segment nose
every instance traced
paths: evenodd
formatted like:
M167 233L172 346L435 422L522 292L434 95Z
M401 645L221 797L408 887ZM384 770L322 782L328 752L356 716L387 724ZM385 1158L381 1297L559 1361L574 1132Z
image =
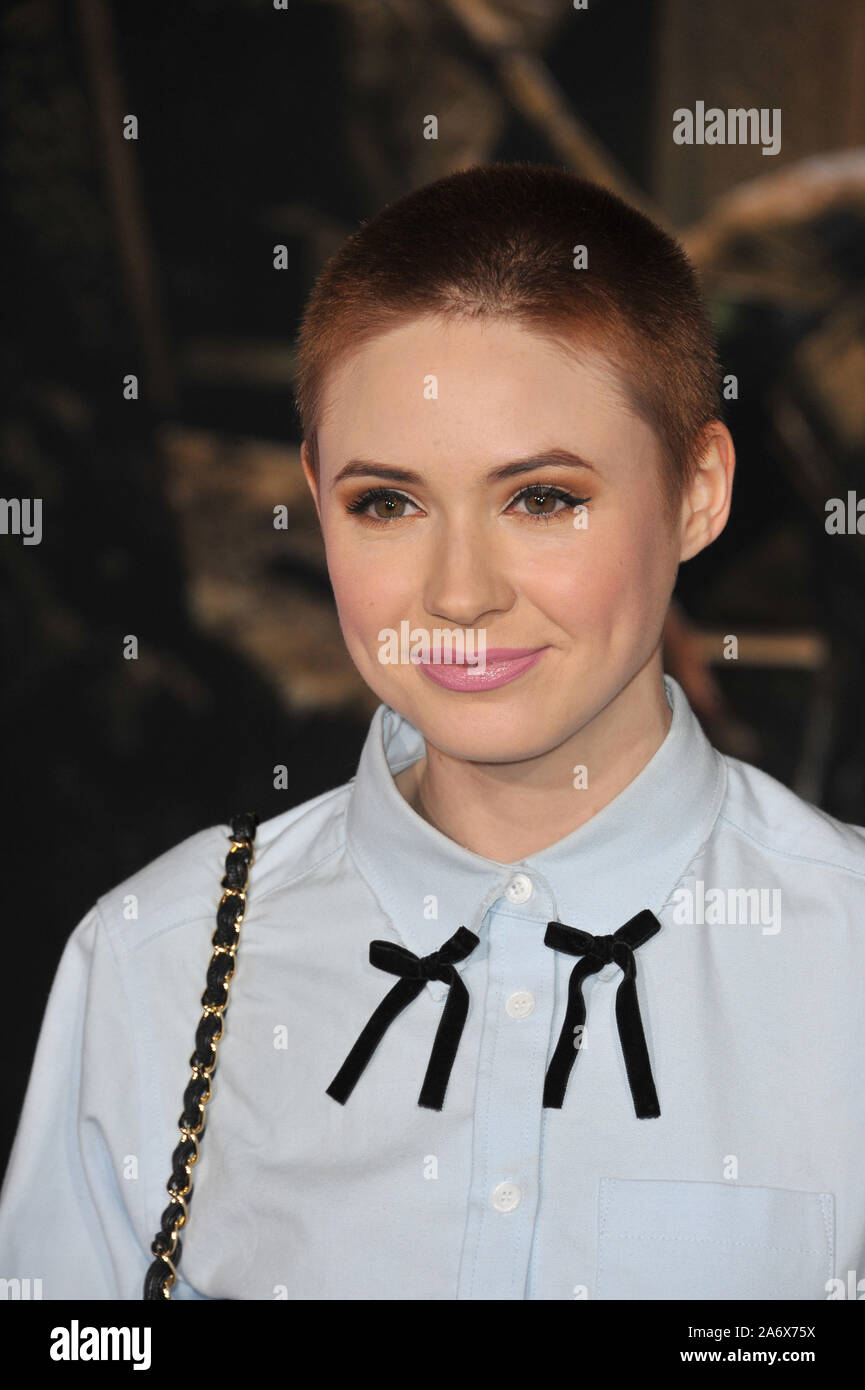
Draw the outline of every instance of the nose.
M496 543L496 537L487 530L466 525L442 531L426 555L427 571L425 578L423 597L425 610L434 617L465 627L477 627L482 617L511 610L516 599L516 591L508 576L504 556Z

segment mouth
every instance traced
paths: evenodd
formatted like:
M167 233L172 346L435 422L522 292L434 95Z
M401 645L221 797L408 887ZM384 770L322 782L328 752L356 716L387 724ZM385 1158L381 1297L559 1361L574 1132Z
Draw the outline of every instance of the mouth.
M486 649L484 662L470 661L445 663L421 662L418 667L428 679L441 686L459 692L478 692L497 688L513 681L535 666L549 648L543 647L534 649L501 647Z

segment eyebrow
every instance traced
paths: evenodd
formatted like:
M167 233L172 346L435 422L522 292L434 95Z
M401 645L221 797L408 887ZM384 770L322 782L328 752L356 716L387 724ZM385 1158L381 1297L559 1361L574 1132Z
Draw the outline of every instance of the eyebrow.
M491 470L487 475L487 481L494 482L532 472L542 467L551 466L578 468L595 472L600 472L593 464L568 449L556 447L537 454L510 462ZM394 482L416 485L424 483L424 477L415 471L369 460L352 459L338 472L332 482L331 487L348 478L367 476L374 476Z

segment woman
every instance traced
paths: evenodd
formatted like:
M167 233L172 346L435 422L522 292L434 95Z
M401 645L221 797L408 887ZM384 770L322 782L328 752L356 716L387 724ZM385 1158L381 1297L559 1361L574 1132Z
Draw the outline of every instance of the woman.
M305 474L316 503L343 633L354 663L380 700L353 780L263 824L238 820L194 1061L211 1056L234 942L238 966L210 1102L204 1075L187 1088L168 1206L165 1192L227 842L225 825L201 831L98 900L70 938L52 990L0 1207L0 1275L43 1278L43 1297L226 1299L823 1299L865 1261L863 1015L857 982L865 970L865 832L826 816L759 771L713 750L677 682L662 673L660 640L679 565L716 539L729 516L735 452L719 413L717 354L692 270L672 239L609 193L550 166L496 165L460 172L406 196L360 228L318 277L300 330L297 390Z

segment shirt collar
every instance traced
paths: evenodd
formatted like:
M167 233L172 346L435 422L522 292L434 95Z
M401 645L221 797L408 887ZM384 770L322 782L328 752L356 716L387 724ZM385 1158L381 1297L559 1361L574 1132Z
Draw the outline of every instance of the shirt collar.
M495 862L462 847L420 817L399 793L393 777L424 754L423 735L392 708L381 703L373 716L347 806L347 843L360 871L402 943L419 956L436 951L462 924L482 938L485 913L501 897L506 911L529 921L559 920L595 934L610 934L644 907L659 915L675 886L712 832L726 788L726 762L708 741L679 684L667 674L663 679L673 718L664 741L635 779L585 824L547 848L510 865ZM531 895L523 900L525 885L519 878L516 899L506 893L518 874L531 880ZM427 985L436 999L442 998L447 988L435 980Z

